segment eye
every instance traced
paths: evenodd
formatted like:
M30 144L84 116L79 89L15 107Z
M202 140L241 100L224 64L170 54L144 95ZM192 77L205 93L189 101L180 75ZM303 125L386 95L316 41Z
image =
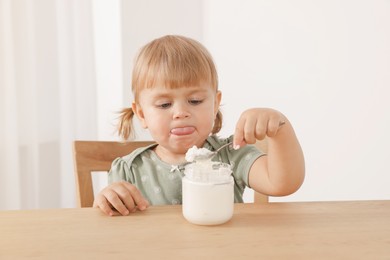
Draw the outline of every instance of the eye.
M204 101L202 100L196 99L192 99L188 101L189 104L196 105L200 104Z
M163 103L156 106L159 108L166 109L170 107L171 107L171 103Z

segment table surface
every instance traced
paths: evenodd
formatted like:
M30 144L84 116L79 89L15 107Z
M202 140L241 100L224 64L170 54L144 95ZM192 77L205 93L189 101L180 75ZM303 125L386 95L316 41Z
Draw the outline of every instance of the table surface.
M105 216L97 209L90 208L6 211L0 211L0 259L36 258L41 259L166 259L263 259L390 259L390 201L351 201L349 202L303 202L299 203L235 204L234 215L229 222L216 226L199 226L187 222L182 215L181 206L169 206L151 207L143 212L137 212L129 216L111 217Z

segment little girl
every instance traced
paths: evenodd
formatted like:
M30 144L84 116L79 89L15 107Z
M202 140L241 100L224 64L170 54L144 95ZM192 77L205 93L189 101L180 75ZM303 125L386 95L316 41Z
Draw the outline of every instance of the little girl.
M133 106L122 111L119 127L119 134L126 140L133 136L132 120L134 115L139 119L143 128L147 128L156 143L150 146L138 149L126 156L115 160L109 173L109 185L96 196L94 205L110 216L118 213L124 216L137 210L144 210L150 205L181 204L181 183L187 150L194 146L215 150L232 140L234 149L225 149L213 159L231 164L233 168L235 202L243 202L242 196L246 186L266 195L283 196L296 192L304 180L304 160L302 151L291 124L283 114L275 110L267 108L254 108L244 111L237 122L234 135L224 139L216 136L222 125L222 115L219 109L222 94L218 89L218 80L215 66L210 54L199 42L186 37L169 35L152 41L141 49L135 62L132 77L132 89L134 96ZM251 144L268 136L268 154L264 154Z

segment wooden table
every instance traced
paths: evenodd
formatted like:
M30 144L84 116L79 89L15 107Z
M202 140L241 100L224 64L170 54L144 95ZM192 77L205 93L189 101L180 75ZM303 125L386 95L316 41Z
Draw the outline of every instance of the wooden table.
M13 211L0 211L0 259L34 258L39 259L194 259L202 260L207 259L378 259L390 259L390 201L357 201L351 202L271 203L267 204L236 204L233 219L227 223L217 226L199 226L189 223L182 217L181 206L150 207L147 211L121 217L109 217L102 214L99 210L90 208Z

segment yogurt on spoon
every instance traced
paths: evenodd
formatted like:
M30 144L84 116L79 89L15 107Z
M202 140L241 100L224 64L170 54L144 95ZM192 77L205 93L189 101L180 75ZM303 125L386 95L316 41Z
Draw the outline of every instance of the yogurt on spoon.
M198 148L194 145L192 148L188 149L188 150L185 156L186 161L191 162L197 161L204 160L203 158L208 158L213 152L205 148Z

